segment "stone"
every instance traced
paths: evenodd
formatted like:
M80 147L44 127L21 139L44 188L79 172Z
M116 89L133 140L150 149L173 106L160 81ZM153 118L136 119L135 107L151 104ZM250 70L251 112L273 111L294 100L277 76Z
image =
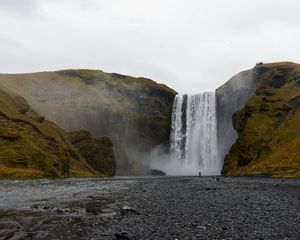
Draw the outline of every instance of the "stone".
M124 215L129 213L133 213L139 215L140 214L139 211L138 211L135 209L129 206L125 206L121 208L121 215Z
M166 176L166 173L160 170L156 169L150 169L149 171L149 175L156 176Z
M39 205L38 204L34 204L32 207L32 208L37 209L39 208Z
M130 239L128 235L127 236L127 232L124 232L120 233L116 233L115 235L116 239L121 240L129 240Z

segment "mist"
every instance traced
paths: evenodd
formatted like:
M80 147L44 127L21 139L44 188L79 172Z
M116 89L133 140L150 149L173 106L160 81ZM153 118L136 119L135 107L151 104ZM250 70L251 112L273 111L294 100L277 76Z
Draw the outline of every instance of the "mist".
M195 176L199 175L200 169L199 165L194 163L189 165L185 164L181 161L174 155L173 154L161 153L159 148L157 148L150 153L150 168L160 170L166 173L167 175L172 176Z

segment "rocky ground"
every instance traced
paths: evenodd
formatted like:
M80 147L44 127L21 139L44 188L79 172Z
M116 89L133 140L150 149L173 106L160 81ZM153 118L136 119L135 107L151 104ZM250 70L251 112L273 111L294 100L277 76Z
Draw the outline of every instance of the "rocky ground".
M299 239L300 233L300 180L290 180L265 178L185 177L158 177L154 178L127 178L52 180L19 182L9 181L0 182L0 239L146 239L273 239Z

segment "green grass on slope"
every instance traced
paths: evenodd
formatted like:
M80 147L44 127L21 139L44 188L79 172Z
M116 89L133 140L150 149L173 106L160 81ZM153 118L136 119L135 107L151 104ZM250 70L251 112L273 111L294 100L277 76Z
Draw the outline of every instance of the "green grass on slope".
M12 93L3 87L0 87L0 178L30 178L53 177L82 176L92 176L105 174L94 170L86 161L86 159L82 158L75 147L70 143L68 137L64 132L51 122L33 112L30 107L24 99Z
M233 117L234 128L238 131L239 136L236 142L232 147L225 159L223 173L226 175L270 175L274 177L300 177L300 65L289 63L277 63L275 64L266 64L255 69L255 73L259 83L256 95L249 100L243 109L235 113Z

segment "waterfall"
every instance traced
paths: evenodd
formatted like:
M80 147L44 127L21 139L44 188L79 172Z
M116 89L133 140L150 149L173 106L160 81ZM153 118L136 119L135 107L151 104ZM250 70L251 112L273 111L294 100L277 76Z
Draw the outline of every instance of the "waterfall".
M171 163L175 166L169 174L192 175L198 175L199 171L203 175L220 175L222 166L221 162L218 155L217 140L217 129L216 106L216 101L215 92L207 92L205 93L192 95L188 94L183 95L179 94L175 98L173 106L170 142Z

